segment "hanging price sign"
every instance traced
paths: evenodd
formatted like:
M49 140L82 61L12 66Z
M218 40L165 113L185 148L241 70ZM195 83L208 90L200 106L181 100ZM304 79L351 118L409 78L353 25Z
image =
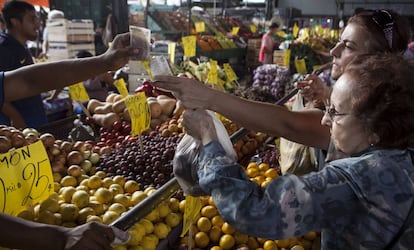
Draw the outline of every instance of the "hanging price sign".
M257 27L256 26L252 24L251 26L250 24L250 30L252 33L256 33L257 29Z
M121 78L119 79L114 81L114 84L118 91L121 95L123 97L129 96L128 95L128 91L126 87L126 84L123 78Z
M229 82L229 83L237 80L238 78L234 71L229 63L224 63L223 65L225 73L226 73L227 78L227 82Z
M297 24L298 23L295 23L292 30L294 38L295 37L297 37L299 33L299 28Z
M283 65L287 67L289 67L290 63L291 51L290 49L284 51L284 56Z
M238 27L233 27L232 29L232 33L233 35L237 35L239 33L240 27L236 26Z
M16 215L21 211L30 206L47 199L54 191L52 170L48 156L41 140L33 144L19 148L4 154L0 154L0 211L10 215Z
M168 46L168 51L169 57L171 64L174 64L175 62L175 57L176 43L169 43Z
M149 106L146 98L145 93L141 92L135 95L130 96L125 99L126 106L129 112L131 119L131 126L132 124L131 135L134 136L139 135L150 127L151 116Z
M85 88L82 82L68 86L71 99L75 101L79 101L83 102L84 101L88 101L89 99L88 93L87 93Z
M295 60L295 67L297 72L301 74L305 74L307 73L306 64L304 59L298 59L300 60Z
M201 201L199 197L195 197L188 195L187 194L185 201L185 208L183 218L183 229L180 237L184 237L185 235L188 231L193 223L199 215L202 206Z
M151 80L153 78L152 73L150 67L150 62L148 61L142 61L142 64L148 75Z
M197 33L200 33L205 32L205 23L203 22L195 22L195 29Z
M182 41L184 53L185 58L186 57L192 57L196 55L196 36L184 36L186 37L182 37Z
M217 61L213 60L210 59L210 69L207 76L207 82L214 84L218 84L218 73L217 69L218 65Z

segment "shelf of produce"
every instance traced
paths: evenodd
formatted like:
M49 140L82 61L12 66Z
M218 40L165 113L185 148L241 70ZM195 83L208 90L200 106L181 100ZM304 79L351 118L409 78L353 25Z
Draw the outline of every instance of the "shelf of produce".
M244 58L246 54L246 49L244 48L231 48L229 49L225 49L208 51L204 51L200 49L197 49L197 53L196 51L197 56L203 56L216 60L223 60L231 58Z

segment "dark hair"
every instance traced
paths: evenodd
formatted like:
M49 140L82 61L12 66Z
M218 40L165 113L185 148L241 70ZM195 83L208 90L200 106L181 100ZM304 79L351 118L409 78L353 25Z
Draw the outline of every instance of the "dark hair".
M83 58L92 57L93 55L93 54L86 50L81 50L76 53L76 58Z
M406 58L402 55L393 53L382 53L374 55L361 55L352 60L347 66L344 73L350 77L350 83L352 87L351 98L351 105L354 115L362 121L367 130L373 132L379 136L379 142L375 145L385 148L405 148L414 146L414 135L413 131L414 125L414 65Z
M367 35L370 39L366 39L366 41L369 45L370 50L369 53L386 52L400 53L404 53L407 48L407 45L410 39L410 32L411 34L410 26L408 20L397 13L391 10L364 10L352 16L348 21L348 24L356 24L361 26L366 29ZM387 15L389 14L393 22L392 31L392 44L391 49L384 33L384 27L380 27L378 23L372 19L379 15Z
M3 17L7 28L11 28L12 26L11 19L14 18L19 19L17 20L22 21L23 17L24 16L26 11L35 11L35 9L33 5L29 3L23 1L17 0L10 0L12 1L7 1L3 6L2 13L3 11Z
M275 22L274 22L270 24L269 29L279 28L279 24Z

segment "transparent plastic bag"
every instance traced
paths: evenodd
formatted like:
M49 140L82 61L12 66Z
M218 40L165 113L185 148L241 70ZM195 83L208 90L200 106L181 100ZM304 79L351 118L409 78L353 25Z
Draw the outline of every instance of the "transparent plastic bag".
M280 141L280 162L281 170L282 174L290 173L298 175L303 175L316 170L317 164L314 148L307 146L281 138ZM303 102L303 98L300 93L298 93L292 105L292 110L295 111L306 109Z
M200 188L197 172L202 145L201 141L195 138L190 135L186 134L179 143L176 150L173 161L173 172L185 195L198 196L208 195ZM235 161L237 161L237 156L234 150L233 145L224 126L218 117L214 113L208 110L208 114L212 117L219 143L220 143L226 152L226 156Z

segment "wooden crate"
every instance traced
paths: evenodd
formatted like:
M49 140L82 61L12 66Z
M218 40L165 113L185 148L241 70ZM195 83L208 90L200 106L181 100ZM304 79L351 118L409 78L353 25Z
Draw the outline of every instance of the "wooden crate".
M283 66L284 64L284 57L285 51L281 50L275 50L273 53L273 63L276 64Z

